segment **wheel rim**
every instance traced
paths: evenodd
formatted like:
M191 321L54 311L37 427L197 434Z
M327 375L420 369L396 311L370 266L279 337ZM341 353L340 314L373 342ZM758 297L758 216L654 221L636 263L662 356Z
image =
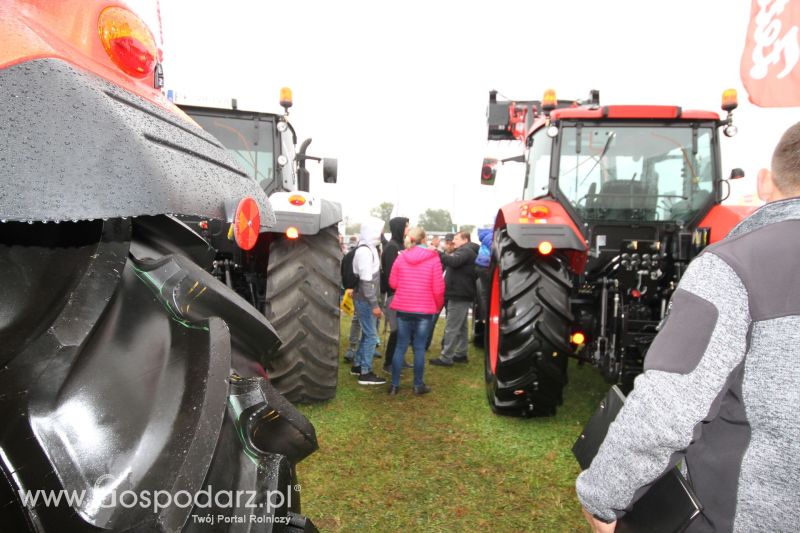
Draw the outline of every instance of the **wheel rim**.
M496 266L492 274L490 293L490 305L488 321L489 336L488 343L490 368L493 376L496 372L499 348L500 295L499 284L499 270Z

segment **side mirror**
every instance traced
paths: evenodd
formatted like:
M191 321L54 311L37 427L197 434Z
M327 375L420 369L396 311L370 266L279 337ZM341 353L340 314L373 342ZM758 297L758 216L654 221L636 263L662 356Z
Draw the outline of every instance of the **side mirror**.
M325 183L337 183L338 167L338 160L335 158L324 158L322 162L323 164L323 179Z
M731 172L729 179L733 180L735 179L739 179L745 177L745 174L742 168L733 168Z
M496 166L499 160L490 158L484 158L483 163L481 177L481 184L490 186L494 185L494 183L496 176Z

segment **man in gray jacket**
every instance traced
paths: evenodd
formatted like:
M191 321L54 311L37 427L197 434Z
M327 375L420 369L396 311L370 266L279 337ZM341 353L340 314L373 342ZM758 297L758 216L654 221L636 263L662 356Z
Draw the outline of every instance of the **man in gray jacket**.
M785 132L774 152L770 170L762 169L758 175L758 196L768 203L739 224L723 241L710 246L690 264L674 294L664 326L647 352L643 374L636 378L635 385L589 469L578 476L576 488L586 516L595 531L614 531L616 522L655 479L681 460L704 510L686 531L800 531L800 290L800 122Z

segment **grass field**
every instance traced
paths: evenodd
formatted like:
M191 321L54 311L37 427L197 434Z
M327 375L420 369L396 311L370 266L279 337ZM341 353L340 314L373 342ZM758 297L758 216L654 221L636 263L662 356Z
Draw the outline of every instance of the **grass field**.
M301 407L316 428L320 450L298 466L298 476L303 489L303 511L323 531L476 531L515 532L588 531L575 495L574 482L579 470L570 450L573 442L608 388L596 370L571 364L564 404L553 419L519 419L494 416L486 402L483 383L483 350L470 346L469 363L448 368L426 366L425 380L434 392L417 398L411 392L412 369L404 370L400 396L388 397L386 386L360 387L345 364L340 364L337 398L322 405ZM342 350L344 354L351 319L344 316L341 326ZM439 321L431 352L437 356L444 320ZM376 368L381 369L382 359L376 359Z

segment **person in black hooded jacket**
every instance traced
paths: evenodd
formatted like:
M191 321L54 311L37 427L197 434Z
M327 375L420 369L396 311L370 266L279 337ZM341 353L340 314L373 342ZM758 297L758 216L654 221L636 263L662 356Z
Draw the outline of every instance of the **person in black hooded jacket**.
M386 295L385 304L385 316L389 323L390 333L384 358L384 370L391 373L392 359L396 347L398 328L397 324L396 313L390 306L394 293L388 282L392 267L400 251L404 249L404 238L409 228L409 219L404 217L395 217L388 222L392 238L385 244L381 258L381 292Z

